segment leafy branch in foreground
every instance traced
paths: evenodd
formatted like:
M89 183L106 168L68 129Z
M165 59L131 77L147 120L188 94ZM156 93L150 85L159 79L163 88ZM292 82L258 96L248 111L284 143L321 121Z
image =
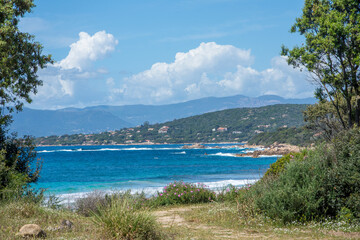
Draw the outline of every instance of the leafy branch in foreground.
M360 4L358 0L306 0L302 16L296 19L296 22L291 29L293 33L298 32L305 37L305 44L295 47L291 50L283 46L281 54L288 57L288 63L296 68L305 69L310 73L310 76L319 87L315 95L321 101L325 101L329 100L334 108L339 122L343 129L350 128L356 124L360 126L360 74L359 70L360 62ZM345 108L341 109L344 102ZM343 110L347 119L344 118Z
M41 163L37 162L34 169L32 169L36 156L31 138L19 139L15 139L15 137L8 136L7 129L11 121L11 113L15 111L21 111L23 106L24 102L31 103L31 95L37 93L37 88L42 85L42 81L38 78L37 73L38 69L44 68L46 64L52 62L51 56L42 54L42 45L35 41L35 37L25 32L21 32L18 27L19 20L35 6L32 0L2 0L0 3L0 181L0 199L31 194L28 190L29 184L37 181L41 167Z

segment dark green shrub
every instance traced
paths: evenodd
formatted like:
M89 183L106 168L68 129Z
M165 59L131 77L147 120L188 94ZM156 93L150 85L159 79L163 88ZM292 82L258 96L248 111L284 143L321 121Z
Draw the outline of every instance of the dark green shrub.
M291 153L287 154L280 158L274 163L270 165L270 167L265 174L266 177L271 176L278 176L284 169L286 164L287 164L292 160L303 160L307 155L307 150L304 150L299 153Z
M342 207L340 211L339 212L337 217L339 221L342 221L347 223L351 223L355 218L353 212L349 209L345 207Z
M157 196L152 199L154 205L159 205L185 204L194 203L203 203L212 201L216 199L216 194L205 186L204 184L199 183L195 184L191 183L178 182L174 181L176 182L171 183L164 187L163 191L157 193Z
M360 128L356 128L343 132L334 139L332 143L318 146L315 150L308 151L306 157L299 155L294 157L295 161L290 161L286 164L283 164L283 170L279 173L277 177L271 178L267 181L262 180L255 184L252 191L262 188L262 185L267 184L267 188L263 192L258 191L255 204L258 209L268 216L275 219L280 219L285 222L296 221L306 221L326 218L330 217L333 218L344 215L344 209L351 211L351 216L359 218L360 199L359 201L360 185Z
M5 131L0 126L0 201L9 201L24 197L32 198L37 201L41 201L43 190L37 191L31 188L30 184L34 183L38 180L42 164L41 160L36 158L35 146L32 139L30 137L26 137L23 139L16 139L12 136L7 136Z
M279 176L267 182L267 189L262 188L264 192L255 199L256 207L260 209L267 216L274 219L278 218L286 222L290 222L295 220L300 221L314 220L321 212L321 206L322 198L317 195L318 190L321 186L319 178L321 175L318 168L314 167L313 163L309 161L291 161L286 166ZM263 180L258 185L264 185ZM257 186L258 188L263 186Z
M360 193L356 192L358 193L351 193L349 197L347 199L345 204L348 209L350 209L354 216L355 217L359 219L360 219Z

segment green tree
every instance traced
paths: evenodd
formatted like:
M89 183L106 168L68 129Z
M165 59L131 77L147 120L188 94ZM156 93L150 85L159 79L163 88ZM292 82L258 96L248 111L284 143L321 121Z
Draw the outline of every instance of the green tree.
M288 63L296 68L302 69L306 68L309 72L312 78L320 87L315 94L318 99L322 101L329 100L335 109L338 118L343 128L350 128L355 124L360 125L360 74L359 70L360 60L360 2L357 0L306 0L302 15L291 28L291 32L298 32L305 37L305 43L290 50L283 46L281 54L288 57ZM347 121L345 120L341 110L342 101L345 101Z
M19 30L18 25L21 18L35 6L32 0L0 0L0 111L0 199L5 198L9 193L16 192L22 194L27 193L26 189L29 184L37 181L41 167L41 163L33 164L37 155L34 149L34 145L29 137L22 139L17 139L13 136L9 136L7 129L11 121L11 113L15 111L21 111L23 106L24 102L31 103L31 94L36 94L38 86L42 85L42 81L38 78L37 73L38 69L45 67L47 63L52 62L51 55L42 55L42 45L36 41L34 36Z
M34 5L33 0L0 0L0 105L2 109L2 118L0 124L7 124L10 117L9 113L15 110L19 111L23 108L24 101L30 103L31 101L31 93L36 94L38 86L42 85L42 81L38 79L37 72L39 68L44 68L46 64L52 61L50 55L42 55L42 45L34 40L34 36L19 30L18 25L20 19L25 13L30 12ZM6 114L4 110L8 110Z

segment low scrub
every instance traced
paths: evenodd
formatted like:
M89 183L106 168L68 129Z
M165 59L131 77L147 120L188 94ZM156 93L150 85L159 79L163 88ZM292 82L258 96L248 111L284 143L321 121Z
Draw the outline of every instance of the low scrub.
M123 192L114 192L110 194L100 191L95 191L88 193L85 197L77 199L75 203L75 210L79 213L85 216L90 216L98 213L100 209L111 207L114 201L122 200L126 199L132 202L132 208L135 209L147 208L150 204L150 200L146 197L144 192L132 194L130 190Z
M217 194L216 201L221 202L236 202L238 197L242 194L242 192L250 188L252 184L248 184L244 186L241 188L234 186L230 184L230 185L227 186L221 189L220 190Z
M287 155L276 162L270 169L265 177L251 187L251 196L254 201L254 208L258 211L273 219L280 219L285 223L294 221L298 221L302 222L316 220L321 220L330 218L349 221L359 221L360 200L359 196L360 188L360 129L356 128L342 133L330 143L319 145L316 149L301 153L292 155ZM240 205L245 203L250 197L239 198Z
M106 207L110 205L110 199L107 195L100 191L95 191L88 193L85 197L77 199L75 203L75 208L78 213L83 215L85 216L89 216L93 214L93 213L97 213L100 208L102 208Z
M264 175L266 177L276 177L283 171L285 167L289 162L294 160L301 161L305 159L306 159L308 151L306 150L301 151L303 152L297 153L295 152L287 154L280 158L274 163L270 165L270 167Z
M100 207L97 212L94 216L95 222L99 225L104 228L105 232L115 239L162 239L162 235L158 225L154 217L150 213L149 211L145 211L140 209L135 209L133 200L126 198L116 198L111 201L111 205L108 207Z
M216 194L203 184L199 183L196 184L192 183L185 183L181 181L171 183L164 187L162 191L157 193L157 195L152 200L154 205L157 206L166 205L179 204L202 203L210 202L216 199Z

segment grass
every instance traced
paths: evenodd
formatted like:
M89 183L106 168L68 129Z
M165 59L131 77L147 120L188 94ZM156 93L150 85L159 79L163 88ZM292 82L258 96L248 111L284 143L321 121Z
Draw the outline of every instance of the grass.
M314 238L319 239L360 239L360 226L356 224L351 225L345 222L339 222L330 220L322 222L296 223L286 224L266 218L262 215L256 215L252 217L242 218L239 214L238 207L236 204L227 202L222 203L214 202L213 203L194 206L191 211L186 212L180 211L179 213L186 221L207 226L214 227L213 234L222 229L226 229L239 239L267 238L276 239ZM210 233L208 238L203 239L212 239Z
M139 209L134 208L135 204L133 199L125 197L112 199L111 201L111 205L107 207L100 207L98 211L94 215L94 222L96 223L108 233L115 239L146 239L153 240L162 239L163 237L156 221L153 215L144 209L138 208Z
M32 223L38 224L46 231L48 239L215 239L252 239L256 238L287 239L304 238L327 239L360 239L360 225L337 221L331 221L300 223L294 222L287 224L267 218L260 214L249 214L245 215L243 210L235 201L229 201L188 204L179 204L155 207L149 207L149 203L144 204L140 197L127 198L128 195L115 195L114 199L110 200L111 204L106 207L100 207L96 213L87 216L67 209L53 209L44 207L28 201L21 201L0 204L0 239L22 239L14 236L22 225ZM63 219L71 220L74 224L74 228L70 230L49 230L58 227Z
M91 219L82 216L65 209L58 209L56 210L39 206L38 204L26 201L16 201L18 202L4 203L0 204L0 239L6 240L9 239L23 239L20 237L15 237L15 235L23 225L32 223L37 224L46 232L48 239L105 239L107 234L95 225ZM70 230L52 231L49 229L54 229L60 226L60 224L63 219L69 220L74 223L74 228Z

